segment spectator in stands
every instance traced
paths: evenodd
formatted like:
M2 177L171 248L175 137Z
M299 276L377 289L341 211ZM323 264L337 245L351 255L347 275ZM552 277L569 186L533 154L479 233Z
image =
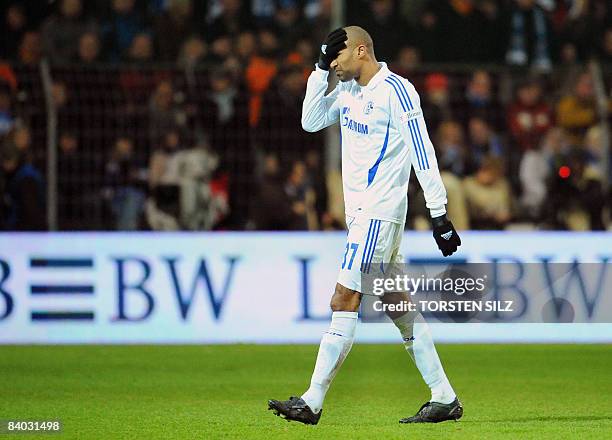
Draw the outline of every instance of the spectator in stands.
M429 2L418 16L418 22L416 27L414 44L418 47L421 59L425 62L438 62L443 61L443 51L441 47L444 40L443 35L443 31L440 27L440 23L435 8L435 3Z
M511 219L512 201L510 186L504 177L502 162L498 158L490 157L485 157L475 175L465 178L463 184L472 228L489 230L504 229Z
M138 63L147 63L153 61L154 51L153 41L151 37L148 33L140 33L135 35L129 46L126 58L127 62Z
M110 17L106 20L102 26L102 37L104 41L105 51L110 61L116 62L126 58L127 53L133 45L135 38L146 30L143 18L135 7L135 0L112 0L112 7ZM163 34L167 37L169 35Z
M528 219L536 221L544 220L549 216L550 204L547 196L550 188L550 180L552 176L556 175L571 147L569 139L564 129L554 126L544 135L538 148L528 150L524 153L516 171L521 184L515 188L520 195L519 206L522 210L521 215Z
M276 0L259 0L251 2L251 6L250 11L257 26L255 27L270 26L273 20L274 15L276 8Z
M369 3L370 11L368 13L361 15L358 24L362 25L368 31L376 45L375 50L378 59L389 62L395 60L399 48L411 43L407 38L415 34L411 27L397 12L393 0L374 0ZM397 31L402 28L402 32Z
M272 30L264 28L258 32L258 50L256 55L252 57L245 71L245 79L250 96L249 109L249 122L251 127L255 127L259 122L262 105L263 94L268 90L273 79L278 72L278 59L279 45L278 38Z
M91 175L90 162L80 147L78 138L75 132L68 130L63 130L58 137L57 180L58 216L58 223L60 230L80 230L87 229L87 225L83 224L85 208L91 195L85 189L86 185L91 183L86 181Z
M170 0L167 9L155 20L154 27L154 34L156 37L156 45L158 49L161 61L172 61L176 59L182 45L196 30L193 22L192 5L192 0Z
M68 100L68 91L65 82L59 80L55 80L51 85L51 99L53 107L57 113L61 113L67 106Z
M530 78L518 84L514 101L509 104L507 115L507 123L511 146L507 156L510 181L516 191L520 191L525 188L525 181L521 174L527 170L538 168L540 153L526 155L526 152L537 150L544 135L552 126L553 122L552 108L542 98L542 90L540 82L534 78ZM531 213L535 213L534 201L526 202ZM526 200L537 200L537 196L531 196L527 193ZM537 194L542 194L540 190L534 189ZM523 160L527 160L528 164L522 164Z
M257 230L288 230L290 227L290 218L292 214L292 207L288 196L285 191L278 158L273 154L269 154L264 158L263 175L257 193L256 201L253 214Z
M26 66L37 67L42 55L40 34L37 32L27 31L24 35L20 43L18 52L19 62Z
M3 216L0 220L0 225L3 229L13 231L33 231L46 229L45 188L43 176L27 159L27 155L20 151L14 143L9 141L3 143L0 153L0 169L3 182L3 193L0 202L3 206L0 212Z
M28 20L22 5L15 3L9 6L6 9L2 27L0 31L0 59L5 59L13 61L17 60L18 56L18 50L19 44L27 30Z
M438 128L435 145L437 152L437 156L440 170L447 171L457 176L462 177L472 173L474 169L471 159L466 147L464 132L462 126L456 121L451 120L442 122Z
M151 103L155 91L161 82L169 80L170 76L168 72L160 69L143 69L141 65L152 60L152 41L146 33L135 38L130 50L128 61L129 65L122 68L119 74L119 84L123 104L122 113L127 116L126 125L135 127L137 130L148 131L149 125L147 118L147 105ZM148 139L150 145L156 145L158 138ZM139 143L136 137L134 142Z
M194 148L190 148L180 152L177 156L177 181L180 187L180 229L195 230L212 230L224 221L229 211L228 198L228 184L226 175L222 174L217 175L219 160L218 155L212 152L206 140L204 139Z
M256 54L257 40L255 34L251 31L243 31L236 37L233 51L236 55L240 61L243 66L247 66L250 61L252 56Z
M545 11L537 4L536 0L514 0L505 15L502 36L505 40L505 56L507 64L517 66L530 66L543 70L549 70L552 66L553 54L555 53L551 25Z
M143 166L136 161L134 153L134 146L132 140L126 137L119 137L116 141L105 169L105 179L111 206L111 210L114 216L114 229L122 231L133 231L138 229L145 202L144 179Z
M571 146L571 141L567 133L562 127L554 126L545 135L542 140L540 148L545 155L551 167L551 169L560 165L554 161L556 158L563 157L567 154Z
M18 87L18 83L17 76L14 71L10 64L0 61L0 84L8 86L12 92L16 92Z
M447 62L473 62L481 60L483 48L488 44L484 37L487 22L478 8L474 0L447 0L431 2L432 11L435 15L436 25L441 32L439 50L439 60Z
M76 106L74 99L74 89L70 89L70 93L65 82L61 80L55 80L51 86L51 100L57 116L58 126L60 131L65 130L72 132L74 132L80 128L80 121L78 113L79 110Z
M514 101L510 103L507 114L508 122L508 126L512 141L522 151L530 150L538 147L543 136L551 127L553 123L553 116L551 107L545 102L542 96L542 88L540 83L536 78L531 78L519 83L517 88Z
M305 9L306 16L308 20L309 35L311 44L317 47L325 38L329 32L331 27L332 5L332 0L319 0L310 3L313 7L309 8L308 5Z
M583 145L584 135L589 128L597 123L597 110L593 82L591 75L587 70L579 74L573 86L572 92L562 97L559 102L556 109L557 124L567 131L573 145L579 146Z
M222 67L231 73L232 79L242 87L244 82L245 64L241 62L239 58L233 53L227 58L223 61Z
M315 49L308 38L303 37L298 39L294 47L289 52L283 62L289 64L300 65L305 78L306 80L312 71L312 67L315 62L316 55L315 54Z
M170 162L182 147L182 143L179 128L171 128L164 133L160 138L160 141L157 148L152 155L149 164L149 186L153 188L164 183L166 179L164 176L167 175Z
M186 115L184 110L175 100L175 91L172 82L167 80L163 80L158 83L150 99L148 115L149 121L149 141L154 145L169 131L177 127L184 127L186 123Z
M298 40L304 36L308 35L309 30L306 26L302 12L299 7L297 0L284 0L279 2L275 12L273 25L281 43L283 53L288 53L296 44Z
M497 0L482 0L476 3L476 7L478 8L481 18L480 22L482 27L479 33L483 43L479 44L480 49L479 54L479 61L489 63L495 63L503 61L504 51L504 42L500 37L500 30L503 26L504 17L502 4Z
M564 69L570 68L576 66L579 61L578 56L578 52L576 47L573 43L569 42L563 42L559 50L559 60L558 67Z
M314 192L307 182L306 167L302 161L297 161L292 164L285 186L285 191L288 197L291 208L291 213L289 221L289 230L311 230L317 227L316 213L314 208L315 198Z
M81 64L89 64L99 62L100 52L100 41L97 34L93 32L86 32L80 37L79 41L78 54L77 61Z
M231 217L228 221L232 224L239 224L245 221L245 215L249 208L249 190L253 175L253 169L252 164L254 160L250 144L250 132L248 122L248 98L244 90L239 87L229 70L219 66L211 72L210 81L210 91L201 104L200 114L205 118L204 129L209 134L214 151L221 157L221 169L229 174L229 186Z
M150 162L149 182L152 196L146 204L146 217L153 230L177 230L181 229L198 230L212 229L228 212L227 196L227 186L222 179L213 182L213 174L217 169L219 162L218 156L210 151L209 147L205 144L192 148L186 148L178 130L174 128L165 134L161 148L154 153Z
M320 151L311 150L305 155L306 175L306 183L308 187L312 189L314 198L313 208L316 215L316 223L320 229L333 226L333 220L328 208L328 194L326 168Z
M413 74L420 64L420 55L417 47L411 45L407 45L399 49L396 60L392 65L392 71L403 77L410 78L414 83Z
M15 125L14 129L11 132L8 137L8 140L14 144L15 146L22 154L29 155L31 154L31 148L32 138L30 129L26 124L20 123Z
M177 128L168 128L160 137L159 145L152 155L149 164L149 176L148 180L151 196L146 205L146 214L149 225L155 230L177 230L180 216L180 190L176 176L176 166L178 154L183 147L180 132Z
M599 124L589 128L585 136L584 146L587 152L588 166L593 170L593 174L598 176L603 179L607 171L609 180L612 181L612 167L609 167L606 172L607 165L605 162L604 130L602 125Z
M222 64L226 59L232 55L232 39L230 35L222 35L214 39L210 44L210 49L211 60L216 64Z
M455 116L460 118L464 126L467 127L467 122L469 117L475 115L484 118L496 131L505 126L504 121L503 109L494 94L491 75L487 71L481 70L476 70L472 75L468 83L465 94L464 99L459 102L459 107L454 110Z
M548 194L547 189L551 168L547 151L543 148L538 147L524 152L520 161L518 171L518 179L519 183L515 186L519 190L520 196L519 202L520 216L525 220L538 222L542 220L543 210L544 203ZM554 128L548 132L553 136L556 136Z
M492 157L502 161L506 154L505 147L500 137L494 132L485 119L478 116L474 116L469 119L468 126L468 153L475 167L480 167L483 161L487 157Z
M12 128L15 122L14 117L12 111L12 95L10 86L4 82L0 82L0 141Z
M321 133L306 133L301 128L302 101L305 88L305 80L300 65L286 65L282 70L274 86L264 95L261 118L257 130L258 142L264 150L275 153L281 162L281 167L286 168L295 161L303 159L305 154L310 150L318 151L321 147L323 138Z
M208 42L211 42L222 36L235 35L249 28L249 11L245 8L240 0L221 0L221 10L219 15L215 17L206 31L206 37L208 38Z
M588 156L586 151L579 147L572 147L567 154L560 155L556 161L559 165L551 175L548 193L548 212L550 221L553 227L574 230L601 230L605 229L602 215L605 202L605 198L601 182L598 177L588 165Z
M77 56L79 39L82 34L91 30L95 30L95 26L83 16L81 0L60 0L59 11L46 19L41 28L43 51L46 56L53 62L58 63L65 63L74 60Z
M433 133L437 131L440 124L443 121L452 119L452 112L450 104L450 99L449 80L448 76L442 73L431 73L426 76L424 89L425 93L422 103L423 111L427 118L427 122L428 130Z
M561 28L558 37L562 44L562 47L570 47L574 52L576 60L582 62L587 61L596 49L597 43L596 39L598 34L601 35L601 30L598 26L595 14L591 13L590 8L593 2L581 1L574 1Z
M605 31L600 41L599 46L599 57L602 62L608 64L608 65L612 64L612 27L608 27Z
M208 47L203 39L197 36L191 36L183 43L178 56L177 63L180 67L187 69L191 69L205 62L208 52Z
M17 120L10 132L9 131L1 142L0 140L0 153L3 144L8 144L15 147L18 151L20 156L27 162L32 164L36 168L36 164L34 161L34 155L31 148L32 140L30 129L21 120ZM0 166L0 175L2 174ZM0 180L2 180L1 176Z

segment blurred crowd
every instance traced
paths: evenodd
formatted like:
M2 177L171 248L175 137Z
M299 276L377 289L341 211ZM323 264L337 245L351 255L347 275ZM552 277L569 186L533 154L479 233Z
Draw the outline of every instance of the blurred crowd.
M48 226L46 193L50 179L56 179L59 230L272 230L337 229L343 227L341 180L335 164L328 164L325 133L309 134L300 129L301 106L307 77L317 59L318 47L331 28L333 0L67 0L47 1L0 1L0 166L0 230L45 230ZM450 218L460 229L502 229L518 225L548 229L597 230L606 228L610 215L609 169L605 155L610 104L597 99L597 79L585 63L595 58L603 68L603 92L609 97L612 85L612 8L606 0L353 0L345 2L346 22L362 25L373 37L377 59L388 62L392 70L410 79L420 91L424 112L448 193ZM410 226L420 228L426 215L417 183L411 184ZM48 146L57 146L52 157ZM57 171L49 176L49 164Z

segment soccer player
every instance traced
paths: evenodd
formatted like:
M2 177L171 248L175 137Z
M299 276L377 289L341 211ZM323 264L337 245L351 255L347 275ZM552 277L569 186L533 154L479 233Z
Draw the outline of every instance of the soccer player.
M345 261L342 265L334 293L331 299L332 318L329 330L323 335L309 389L300 396L285 401L269 400L269 409L289 420L316 425L321 417L324 398L334 377L352 346L362 293L362 275L374 264L404 262L399 250L407 211L407 188L412 167L424 191L426 203L432 217L433 235L444 256L452 255L461 242L452 224L446 217L446 192L438 170L434 149L427 132L418 94L410 82L390 71L384 62L376 62L371 36L363 29L355 25L331 31L321 47L319 60L308 80L302 115L302 127L309 132L315 132L340 121L341 129L343 187L348 230ZM394 322L402 336L406 347L431 392L431 397L414 416L402 419L401 423L439 422L459 419L463 413L463 408L446 376L433 343L430 329L419 312L395 315ZM327 95L329 68L334 70L340 81L334 90Z

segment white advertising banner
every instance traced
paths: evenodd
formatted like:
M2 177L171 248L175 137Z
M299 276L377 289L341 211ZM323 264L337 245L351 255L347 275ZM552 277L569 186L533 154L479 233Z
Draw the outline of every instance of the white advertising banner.
M329 303L345 248L345 233L225 233L80 233L0 234L0 344L107 343L316 343L329 324ZM550 262L583 263L603 263L604 270L612 258L612 233L577 233L463 232L460 252L452 256L452 261L477 262L509 262L519 268L525 264L542 265L543 271ZM510 323L432 324L434 335L439 342L612 342L612 324L582 319L582 323L560 324ZM407 232L403 241L403 254L409 263L441 262L441 257L430 234ZM588 280L580 286L585 308L575 312L588 317L612 287L612 274L603 273L599 285ZM357 340L364 342L399 342L399 336L393 325L382 323L363 323L357 329Z

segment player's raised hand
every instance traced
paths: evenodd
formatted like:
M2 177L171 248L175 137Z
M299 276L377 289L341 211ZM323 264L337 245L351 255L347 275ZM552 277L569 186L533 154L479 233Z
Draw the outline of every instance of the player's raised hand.
M452 223L447 218L446 214L432 219L433 231L433 235L439 248L444 256L449 256L453 254L461 244L461 240Z
M348 38L346 31L342 28L338 28L330 33L326 38L322 45L321 45L318 65L320 69L329 70L331 64L341 50L347 47L345 42Z

